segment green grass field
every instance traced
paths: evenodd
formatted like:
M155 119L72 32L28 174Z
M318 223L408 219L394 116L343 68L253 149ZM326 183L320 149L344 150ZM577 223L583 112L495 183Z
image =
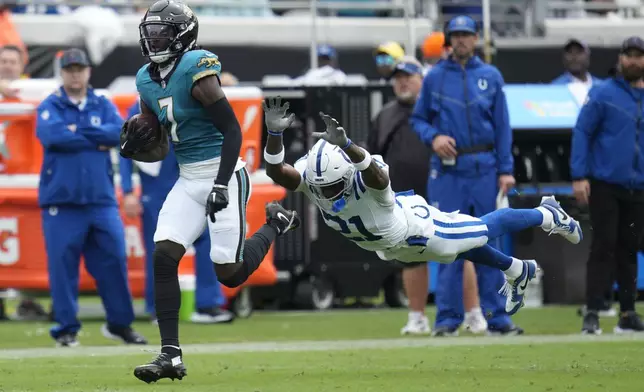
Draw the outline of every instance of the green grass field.
M181 325L181 337L189 376L181 381L164 380L149 386L132 377L132 368L152 358L158 347L158 333L155 326L141 320L134 327L151 340L150 347L126 347L101 337L99 320L86 320L80 338L83 348L55 349L48 335L48 324L11 322L0 324L0 391L63 391L68 392L87 391L280 391L314 392L323 391L522 391L644 391L644 374L641 370L644 336L624 338L610 336L616 319L602 319L602 326L607 335L602 338L581 337L578 333L581 320L572 307L548 307L540 309L524 309L515 316L515 322L526 329L526 336L509 338L472 337L464 332L457 338L405 338L399 336L399 329L406 320L406 312L399 310L347 310L318 313L256 313L250 319L238 320L228 325Z

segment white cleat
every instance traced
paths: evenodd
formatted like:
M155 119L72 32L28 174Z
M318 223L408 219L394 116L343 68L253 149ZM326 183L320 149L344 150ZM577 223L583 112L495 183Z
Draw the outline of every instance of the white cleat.
M523 269L521 275L515 279L511 279L506 276L506 282L499 292L507 297L506 300L506 306L505 308L508 315L514 315L520 308L524 306L524 300L525 292L530 281L535 278L539 268L535 260L523 260Z
M566 213L553 196L543 196L539 207L552 213L553 218L551 227L541 227L550 235L554 233L560 235L573 244L579 244L583 238L583 234L579 222Z
M431 333L431 330L428 319L428 318L424 316L418 319L409 319L407 324L401 329L401 335L427 335Z
M474 334L481 334L487 331L488 328L488 324L480 308L479 308L466 313L464 319L462 326L464 329Z

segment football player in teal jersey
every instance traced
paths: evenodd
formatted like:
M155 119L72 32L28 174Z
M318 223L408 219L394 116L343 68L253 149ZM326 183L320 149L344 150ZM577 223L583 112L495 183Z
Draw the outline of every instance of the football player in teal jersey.
M242 139L241 128L219 82L221 65L216 55L197 47L198 21L192 10L184 4L170 0L162 0L154 3L147 11L139 27L141 52L152 61L140 69L135 79L140 98L141 114L154 114L162 125L162 137L159 143L157 132L144 121L129 121L124 125L121 136L121 155L138 161L151 162L162 160L168 149L168 135L173 144L180 169L180 176L163 204L154 238L155 243L154 258L155 309L161 336L161 353L151 362L134 368L134 376L148 383L164 378L180 379L186 375L178 337L178 312L181 304L177 265L187 249L199 236L207 223L211 240L210 255L220 282L229 287L240 286L257 269L275 238L297 227L300 223L296 212L287 210L276 203L267 204L267 223L245 241L246 208L251 192L251 185L245 163L239 157Z

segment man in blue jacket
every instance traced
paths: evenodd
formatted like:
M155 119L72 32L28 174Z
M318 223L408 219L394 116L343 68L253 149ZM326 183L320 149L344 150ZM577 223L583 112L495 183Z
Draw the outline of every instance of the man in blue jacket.
M563 56L563 65L565 69L564 73L552 81L551 84L558 85L563 85L573 83L580 83L585 85L589 89L602 80L594 76L589 73L590 59L590 49L587 44L577 39L571 39L564 45Z
M128 216L137 217L142 213L142 225L146 255L146 274L145 307L146 311L155 321L154 308L154 280L153 267L154 233L156 229L159 213L167 195L179 177L179 167L171 146L170 150L163 161L150 163L137 162L142 191L141 200L133 192L132 182L133 164L132 160L120 157L120 165L121 185L124 195L123 201L125 212ZM198 323L218 323L229 322L233 320L233 314L221 308L226 301L216 276L210 256L210 239L208 233L204 232L194 244L195 249L196 287L196 312L192 314L191 321ZM129 109L128 119L140 112L138 101Z
M506 193L515 183L513 175L512 138L505 96L502 89L504 82L498 69L481 61L473 52L478 39L476 22L470 16L457 16L448 22L446 29L446 40L451 44L453 51L449 58L441 61L425 76L420 96L416 103L410 122L422 141L433 149L429 182L429 199L432 204L443 211L457 211L479 217L496 210L496 197L500 189ZM437 315L433 334L439 336L455 335L464 318L462 285L463 275L463 260L450 264L440 264L436 295ZM485 266L476 265L481 303L484 313L490 315L488 322L488 332L499 334L513 334L522 333L521 329L513 325L505 310L503 297L497 292L504 279L501 272Z
M109 149L118 144L122 121L115 106L106 98L97 95L89 85L90 65L86 54L77 48L64 51L61 61L63 85L38 106L36 133L44 149L44 158L40 174L39 205L42 209L42 224L48 261L48 270L54 317L57 324L49 331L59 346L74 346L78 344L76 336L82 325L77 318L80 255L84 256L86 268L95 280L107 315L107 324L100 328L104 336L132 344L147 344L146 340L131 329L134 315L128 281L124 230L115 196L112 165Z
M600 334L598 312L602 307L606 288L612 286L613 266L616 266L616 277L619 288L620 318L614 332L644 331L644 325L635 311L635 299L637 295L637 253L644 235L644 124L642 118L644 111L644 41L638 37L630 37L623 42L618 61L621 75L603 82L591 90L585 104L582 108L573 131L571 158L571 173L574 193L578 201L589 206L593 237L587 268L587 306L581 333Z

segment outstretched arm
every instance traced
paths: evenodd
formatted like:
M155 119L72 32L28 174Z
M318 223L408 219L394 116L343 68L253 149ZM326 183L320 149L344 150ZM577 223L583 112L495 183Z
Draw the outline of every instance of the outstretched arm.
M390 183L390 180L388 174L376 161L372 159L369 153L364 149L352 143L344 150L357 168L361 162L369 162L368 166L364 170L360 170L362 174L362 178L365 185L370 188L378 190L386 190Z
M320 114L326 126L326 132L317 132L313 134L314 137L326 139L326 141L339 147L344 151L354 164L354 165L362 174L362 178L365 185L370 188L378 190L384 190L388 188L390 180L387 172L380 167L371 157L368 151L356 145L347 137L346 132L335 119L321 112Z
M266 162L266 174L277 184L289 190L294 191L298 190L302 182L302 178L299 172L292 166L284 162L284 150L282 134L284 130L288 128L294 119L294 114L287 115L287 111L289 107L289 103L281 104L281 98L269 99L269 105L263 104L268 132L268 138L264 153L264 158Z

